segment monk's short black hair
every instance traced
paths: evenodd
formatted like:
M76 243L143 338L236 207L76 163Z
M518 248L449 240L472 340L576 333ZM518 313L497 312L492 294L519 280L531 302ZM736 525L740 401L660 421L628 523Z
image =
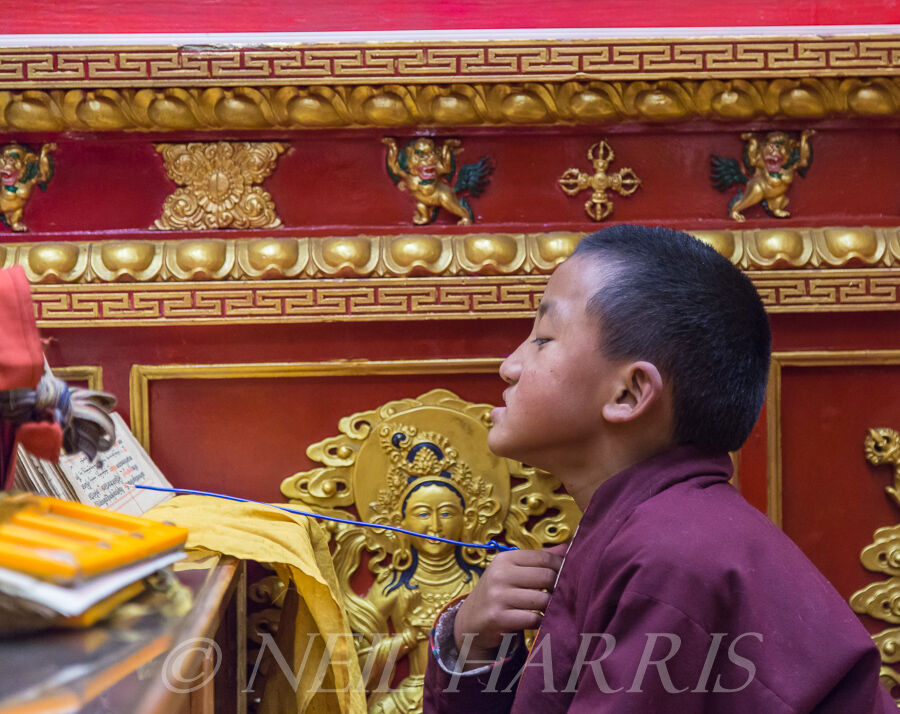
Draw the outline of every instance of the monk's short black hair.
M771 349L771 335L768 319L759 296L750 280L728 260L699 240L678 230L619 224L584 237L572 255L602 260L604 280L587 305L588 312L600 318L600 349L607 358L647 360L655 365L672 387L675 442L718 451L737 451L748 437L760 413L765 397Z

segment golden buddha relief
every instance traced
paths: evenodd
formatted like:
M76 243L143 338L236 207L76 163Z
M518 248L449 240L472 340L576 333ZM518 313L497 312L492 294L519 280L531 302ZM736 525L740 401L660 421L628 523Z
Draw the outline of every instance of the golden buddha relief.
M466 402L447 390L434 390L415 399L400 400L340 420L340 435L309 446L308 456L326 466L297 474L283 481L281 492L292 501L309 505L325 515L348 517L348 508L355 508L361 520L455 541L482 544L500 535L510 545L534 548L568 541L580 515L571 497L557 493L559 481L551 475L492 454L486 446L491 406ZM394 531L330 523L325 525L333 535L335 565L353 630L358 634L357 649L368 693L369 712L421 712L423 680L428 656L428 636L437 613L447 602L472 590L494 551L408 535ZM365 558L375 581L362 594L351 587ZM405 658L409 673L398 682L397 667Z

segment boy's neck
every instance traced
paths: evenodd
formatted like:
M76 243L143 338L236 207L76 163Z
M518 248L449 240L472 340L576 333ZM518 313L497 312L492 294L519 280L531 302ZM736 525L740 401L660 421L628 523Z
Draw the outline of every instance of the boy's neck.
M553 472L559 478L566 490L573 498L582 512L586 509L595 491L605 482L617 474L674 446L672 439L657 439L643 438L631 443L616 442L611 444L603 444L588 458L574 459L563 467Z

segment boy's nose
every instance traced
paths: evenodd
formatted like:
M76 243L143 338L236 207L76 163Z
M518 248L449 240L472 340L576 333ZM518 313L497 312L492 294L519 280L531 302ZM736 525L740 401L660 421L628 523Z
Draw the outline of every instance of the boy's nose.
M500 377L506 382L511 385L515 384L518 381L521 370L521 363L519 357L519 353L523 345L520 345L515 351L504 360L500 367L499 372Z

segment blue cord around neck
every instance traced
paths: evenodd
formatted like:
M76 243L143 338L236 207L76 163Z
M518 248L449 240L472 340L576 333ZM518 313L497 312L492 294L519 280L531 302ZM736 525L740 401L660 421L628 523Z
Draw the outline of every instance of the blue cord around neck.
M307 512L278 505L233 496L198 490L157 487L138 484L134 484L135 488L154 491L186 495L199 495L269 507L293 514L300 515L316 519L342 523L349 525L378 529L388 530L427 540L438 541L462 547L502 551L518 550L513 546L502 545L493 539L484 544L472 543L449 539L433 535L428 535L394 526L377 524L323 515L311 512Z

